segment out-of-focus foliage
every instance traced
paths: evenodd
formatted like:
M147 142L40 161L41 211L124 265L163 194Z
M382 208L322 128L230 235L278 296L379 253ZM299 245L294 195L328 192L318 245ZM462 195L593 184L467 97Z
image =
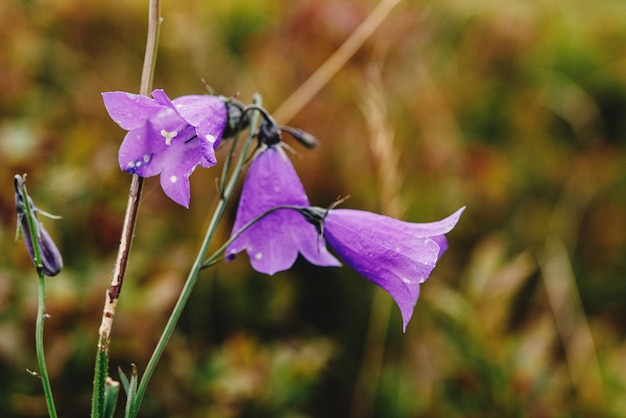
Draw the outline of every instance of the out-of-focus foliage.
M626 75L626 2L614 0L552 2L512 0L405 0L329 84L290 123L317 136L322 145L313 153L298 147L294 162L314 204L327 205L340 195L352 195L344 206L383 212L392 198L408 208L403 218L417 222L440 219L465 204L468 208L449 238L450 248L426 285L405 335L395 305L387 316L368 321L375 287L346 268L322 270L299 261L292 271L265 278L251 271L244 256L203 273L191 301L150 386L144 405L143 417L379 417L626 416ZM107 116L100 97L102 90L138 91L145 42L147 1L7 0L0 2L0 208L0 417L44 416L46 411L39 381L25 371L37 369L34 353L35 275L22 243L14 243L13 174L28 173L28 190L42 209L63 216L63 220L43 220L63 252L66 269L48 282L46 336L47 359L60 417L88 415L97 330L116 251L130 178L117 167L117 148L124 133ZM249 101L254 91L262 94L267 109L277 108L355 29L376 4L369 1L203 1L163 2L163 23L155 84L173 96L204 92L203 79L219 93ZM130 265L112 336L111 375L135 362L142 372L196 251L215 200L216 168L193 173L191 209L185 210L164 197L156 179L147 180ZM382 360L379 379L366 390L357 390L357 377L375 365L362 362L368 328L388 323L386 341L374 341ZM389 193L379 156L369 147L376 125L394 142L397 192ZM378 114L367 105L374 93L382 98ZM220 242L231 232L225 224Z

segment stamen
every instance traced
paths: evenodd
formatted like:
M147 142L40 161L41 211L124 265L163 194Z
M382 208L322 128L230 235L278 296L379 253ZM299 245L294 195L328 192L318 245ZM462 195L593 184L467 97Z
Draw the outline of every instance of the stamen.
M171 143L172 139L178 135L178 132L176 131L168 132L164 129L163 128L160 132L161 135L165 138L165 142L167 146L171 145Z

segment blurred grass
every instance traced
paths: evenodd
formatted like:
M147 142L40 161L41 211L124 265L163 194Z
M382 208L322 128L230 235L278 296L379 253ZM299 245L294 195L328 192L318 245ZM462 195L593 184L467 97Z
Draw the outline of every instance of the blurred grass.
M290 122L320 138L321 146L314 153L299 149L294 162L314 204L327 205L339 195L352 195L346 206L375 211L386 210L379 197L394 195L376 176L377 156L370 153L368 123L362 110L371 64L380 68L380 84L402 180L398 196L407 207L405 219L418 222L442 218L464 204L469 208L449 238L450 248L425 286L406 335L395 305L392 310L377 392L365 414L374 417L626 416L626 305L626 54L626 3L619 1L406 1L400 3L381 27L319 94ZM0 204L0 417L45 416L40 383L24 371L35 368L34 345L35 277L22 243L14 243L15 218L11 178L16 173L28 173L29 190L41 208L64 218L44 221L64 253L67 269L48 283L47 357L60 416L86 416L89 406L97 327L119 237L129 178L117 168L116 152L124 133L107 118L99 92L138 89L146 30L146 4L133 1L7 1L0 3L0 182ZM319 269L299 261L293 270L270 278L252 273L245 256L204 273L180 326L147 392L144 417L350 417L356 380L361 370L374 287L348 269ZM164 21L155 84L173 96L203 92L202 77L222 95L239 94L244 101L260 91L269 110L276 108L346 40L376 4L368 1L273 2L192 1L163 3ZM215 170L198 170L193 174L191 210L182 209L163 196L156 179L147 180L127 280L114 327L111 364L129 370L131 361L143 370L194 254L214 200Z

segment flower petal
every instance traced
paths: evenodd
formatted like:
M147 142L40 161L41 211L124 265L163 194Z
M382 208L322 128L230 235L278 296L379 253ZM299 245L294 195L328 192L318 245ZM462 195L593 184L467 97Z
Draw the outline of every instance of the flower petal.
M411 233L421 236L427 236L431 237L448 233L454 228L466 207L462 207L451 215L439 221L427 223L408 223L408 227L411 231Z
M151 98L141 95L118 91L114 92L108 92L102 93L103 100L106 108L111 118L121 127L126 130L132 130L138 128L146 122L151 116L156 114L163 109L163 106Z
M227 107L223 100L217 96L203 95L188 95L174 99L173 102L181 116L190 124L196 127L196 131L201 141L201 146L206 158L210 159L221 140L222 134L227 122L228 116Z
M62 257L56 245L49 234L40 221L36 219L37 226L39 235L38 240L38 244L42 259L43 273L48 276L55 276L63 269L63 262ZM34 251L32 247L30 233L25 236L25 241L27 244L27 249L32 260L34 257Z
M192 170L187 172L183 170L168 170L163 171L160 177L160 183L163 190L167 196L175 202L186 208L189 208L190 194L190 186L189 177Z
M171 199L187 208L189 207L190 193L189 177L199 163L200 154L199 149L199 144L197 138L187 141L181 139L174 139L168 147L168 151L156 156L154 163L156 167L161 169L161 175L160 179L161 185L164 191ZM193 131L193 127L187 127L183 133L182 137L188 137Z
M289 229L293 221L298 221L298 213L283 209L269 215L252 226L242 235L241 240L229 248L231 254L235 251L244 249L247 251L252 267L257 271L270 275L272 275L277 272L289 269L295 263L298 253L298 248L295 246L290 238Z
M152 123L148 122L142 126L127 133L122 143L118 152L118 160L120 167L123 171L136 174L142 177L149 177L160 174L162 170L162 164L154 163L154 159L163 155L167 148L167 146L162 136L153 125Z
M401 221L381 215L362 211L346 209L335 209L328 212L324 221L324 235L328 243L346 263L359 273L384 289L394 298L402 313L404 330L412 315L414 306L419 296L419 287L428 277L435 266L441 251L439 244L440 236L435 240L414 231L434 230L438 234L445 229L447 233L458 220L459 211L451 217L455 221L451 224L445 222L438 226L430 225L422 229L420 225Z
M253 268L258 271L270 275L290 268L295 261L299 251L311 263L323 266L339 266L338 260L329 253L322 238L318 236L315 226L308 223L298 212L288 209L281 209L267 215L241 234L226 250L227 257L231 259L240 251L246 250ZM233 229L233 236L248 223L272 208L282 205L308 206L308 199L301 183L291 163L280 146L273 146L259 153L250 166L243 188Z

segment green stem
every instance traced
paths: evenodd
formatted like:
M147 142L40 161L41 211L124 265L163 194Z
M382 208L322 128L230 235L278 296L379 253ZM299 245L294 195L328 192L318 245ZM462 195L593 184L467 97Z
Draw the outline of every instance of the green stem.
M49 378L46 365L44 350L43 336L44 322L46 318L45 307L45 277L42 270L38 268L38 307L36 325L36 349L40 375L50 418L56 418L57 416ZM34 252L37 254L38 250Z
M31 243L33 248L34 262L38 276L38 307L36 321L35 341L36 347L36 353L39 369L39 376L41 379L49 416L53 418L57 417L51 386L47 370L45 358L43 336L44 326L44 322L46 318L45 307L45 278L43 270L41 251L37 237L39 230L32 207L30 203L25 183L23 181L20 186L25 203L24 208L25 214L28 224L28 228L31 235Z
M108 373L108 352L113 321L115 315L118 299L120 295L133 239L143 184L143 179L133 174L131 181L127 206L118 253L110 286L106 293L101 325L99 330L98 347L96 355L94 375L94 382L91 417L96 418L102 418L105 410L106 380ZM147 96L151 90L157 54L161 21L160 12L160 0L150 0L149 6L148 31L140 89L140 94Z
M225 189L225 185L227 177L228 179L228 174L233 157L235 153L239 138L239 135L236 135L232 140L231 147L225 159L221 177L219 184L219 190L220 196L223 196Z
M197 280L198 274L203 267L203 263L224 213L232 197L235 188L241 176L247 155L255 136L255 128L258 123L259 114L255 111L251 121L248 137L241 151L238 161L228 182L220 197L201 246L183 287L158 343L147 365L138 387L135 402L134 410L138 412L148 384L189 299ZM260 104L260 96L255 96L254 100L256 104Z

